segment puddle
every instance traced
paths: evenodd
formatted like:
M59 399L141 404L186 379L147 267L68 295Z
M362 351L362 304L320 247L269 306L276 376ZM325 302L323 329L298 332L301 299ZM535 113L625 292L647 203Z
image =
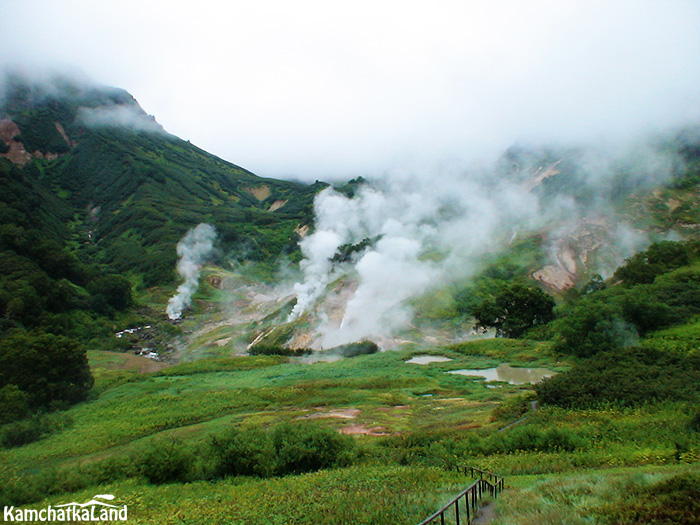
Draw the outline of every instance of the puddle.
M443 362L452 361L453 359L443 356L425 355L420 356L415 356L405 362L407 363L424 365L436 362Z
M487 381L500 381L515 385L526 384L534 384L548 377L555 375L555 372L545 368L529 368L513 367L508 364L502 364L495 368L483 369L465 369L448 371L448 373L470 376L482 377Z

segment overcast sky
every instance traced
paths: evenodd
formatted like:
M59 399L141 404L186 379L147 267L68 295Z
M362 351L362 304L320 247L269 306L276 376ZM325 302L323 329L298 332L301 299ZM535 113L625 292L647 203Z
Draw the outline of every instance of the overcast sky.
M528 1L438 0L431 2L356 0L349 2L294 0L199 1L153 0L0 0L0 65L19 62L33 68L47 65L77 68L96 81L127 89L168 131L263 176L329 179L379 174L407 167L428 171L437 166L462 166L494 155L515 141L587 140L625 137L638 131L700 121L700 0L532 0Z

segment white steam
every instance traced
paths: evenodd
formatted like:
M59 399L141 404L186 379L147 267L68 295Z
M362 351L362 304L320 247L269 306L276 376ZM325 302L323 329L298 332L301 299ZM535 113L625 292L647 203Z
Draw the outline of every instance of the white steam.
M184 279L184 283L178 287L177 294L169 300L166 312L170 319L179 319L184 309L189 306L193 295L198 288L201 266L211 255L213 251L213 245L217 235L214 227L208 224L203 223L190 230L186 234L177 245L177 253L180 257L177 267L178 272Z
M330 259L341 244L357 243L366 238L376 239L373 245L357 255L351 269L359 285L348 302L341 323L323 320L318 328L323 347L331 347L366 338L381 340L410 323L412 312L408 300L445 281L451 274L468 275L473 269L473 260L493 246L500 232L507 231L537 215L538 205L522 186L480 182L478 177L458 177L442 174L432 182L412 177L393 177L376 187L363 186L352 199L328 188L315 199L316 232L302 241L304 281L296 284L297 303L288 320L294 320L316 302L336 276ZM348 271L347 264L337 272Z
M288 320L293 321L306 312L313 312L319 321L317 328L321 347L327 348L369 338L380 345L399 330L409 328L413 315L411 300L433 289L471 276L481 268L485 256L506 246L520 235L542 232L555 247L580 228L592 228L611 212L610 189L619 179L621 165L635 173L637 185L663 180L674 166L664 154L653 155L653 148L633 148L631 159L643 162L643 170L631 165L625 147L613 152L585 150L577 159L575 176L569 179L569 186L588 188L593 196L584 206L570 196L546 196L546 192L532 191L549 169L556 178L560 165L555 159L504 170L495 168L473 173L435 173L431 178L394 173L379 182L363 186L350 198L332 189L326 189L317 196L315 203L315 232L301 241L303 279L296 283L297 302ZM648 243L646 236L623 224L605 227L605 234L613 246L610 257L602 262L612 267ZM345 289L349 296L341 316L328 314L317 304L342 275L357 283L355 290ZM374 242L348 262L334 263L330 260L340 246L347 243L356 244L367 238Z

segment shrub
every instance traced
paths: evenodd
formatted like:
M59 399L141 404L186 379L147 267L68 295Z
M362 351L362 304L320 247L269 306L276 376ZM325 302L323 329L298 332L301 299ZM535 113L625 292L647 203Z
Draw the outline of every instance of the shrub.
M27 394L30 408L56 408L84 400L93 383L85 351L77 341L69 338L36 332L18 332L6 337L0 341L0 387L14 385Z
M138 453L134 459L134 463L138 466L138 470L150 483L157 484L186 481L190 479L194 457L193 453L180 442L175 440L161 440L152 443L150 447Z
M282 475L292 473L310 472L339 465L349 461L349 456L354 444L352 438L340 434L330 429L324 427L306 424L286 424L275 429L272 438L277 456L277 473Z
M691 431L700 433L700 411L699 411L692 417L688 424L688 427Z
M544 403L570 408L586 408L608 403L625 406L638 405L665 399L694 399L700 390L700 365L695 358L682 356L649 348L640 347L614 350L600 353L576 365L568 371L558 374L535 385L538 396Z
M336 353L344 357L353 357L361 355L367 355L377 353L379 349L378 345L371 341L365 340L359 342L343 345L329 349L327 353Z
M691 246L685 243L670 241L663 241L652 244L646 251L641 252L626 260L624 265L617 269L614 275L616 279L624 281L628 285L652 283L660 275L669 271L689 264L692 254Z
M577 304L563 317L557 320L555 324L556 342L554 350L566 354L570 354L582 357L589 357L601 352L609 351L621 346L636 342L638 335L634 327L624 320L621 308L615 304L601 300L595 299L591 296Z
M259 344L248 348L249 355L267 355L290 356L301 356L310 354L313 350L302 348L294 349L276 345L271 345Z
M608 523L647 523L675 525L686 525L697 524L700 513L700 475L688 473L675 476L669 479L644 488L633 490L626 494L623 501L617 501L601 510Z
M270 435L258 430L239 431L234 429L221 436L211 438L210 450L213 457L213 477L236 476L240 475L266 477L273 475L276 467L276 452Z
M573 451L582 447L584 440L581 436L576 435L570 430L555 428L545 429L526 426L517 426L504 432L496 433L482 443L480 452L487 455L497 453L516 453L520 451L537 451L542 452Z
M29 395L18 388L16 385L8 384L0 389L0 424L5 424L17 420L22 419L29 414Z
M208 455L211 459L208 475L212 477L239 476L241 475L263 477L309 472L350 463L354 447L354 441L350 437L341 435L328 428L308 423L284 424L267 432L256 429L241 430L232 429L219 436L213 436L209 445Z
M531 404L535 397L531 391L523 395L515 396L506 399L495 408L492 410L492 419L505 421L518 419L524 416L531 408Z
M36 441L47 435L65 428L72 424L72 419L64 414L52 414L46 415L36 416L32 418L13 422L0 428L0 446L7 448L19 447Z
M102 313L107 313L110 308L120 311L125 310L133 305L133 301L131 283L125 278L119 275L106 275L97 278L88 284L88 289L93 296L93 307L98 311Z

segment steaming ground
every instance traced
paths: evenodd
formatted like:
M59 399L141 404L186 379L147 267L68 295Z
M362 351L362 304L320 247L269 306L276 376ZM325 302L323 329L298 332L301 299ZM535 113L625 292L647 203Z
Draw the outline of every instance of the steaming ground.
M178 288L176 295L169 300L166 310L168 317L172 320L181 318L183 310L191 304L192 298L199 285L200 271L201 267L212 254L214 242L217 234L213 226L203 223L188 231L177 246L177 253L180 258L177 267L178 274L185 280Z
M629 150L587 150L576 153L576 174L562 172L562 158L530 165L513 164L505 169L496 167L485 171L459 174L437 173L430 181L424 176L395 176L361 187L352 198L328 188L318 195L315 204L315 232L301 241L303 278L294 285L298 302L287 320L291 323L309 312L318 320L316 327L320 347L327 348L365 339L384 345L398 334L411 329L415 311L411 300L454 282L467 280L483 267L485 257L506 248L515 240L537 232L546 237L545 247L550 252L548 264L531 275L552 290L561 291L574 285L579 277L588 273L609 274L621 261L649 243L646 234L619 220L614 211L608 190L618 182L622 168L634 174L629 185L638 187L666 180L676 162L666 154L641 143L638 148ZM316 303L332 299L337 302L339 285L329 288L330 284L344 276L352 285L341 315L332 316ZM330 259L341 245L359 243L364 239L378 239L349 262L333 263ZM543 183L567 176L573 192L549 195L539 190ZM585 186L588 196L584 203L572 194Z
M316 196L314 230L299 242L304 257L294 278L284 277L275 288L229 276L223 282L224 300L215 320L195 330L189 338L198 347L216 346L242 353L252 344L298 348L325 349L369 339L385 350L408 342L422 346L448 344L484 335L473 333L469 324L456 328L438 316L430 322L424 311L426 297L467 282L487 266L489 259L524 239L536 237L544 252L541 266L529 268L529 275L552 293L562 292L597 273L607 277L624 259L643 248L652 240L619 210L623 197L636 190L648 191L683 167L657 139L616 147L539 150L511 149L488 169L459 172L435 172L430 179L423 174L394 173L382 179L359 185L351 194L328 188ZM187 255L198 245L188 236L180 243L181 266L195 270L185 282L195 286L171 300L171 305L190 297L195 288L200 264ZM345 258L336 256L352 244L358 249Z

